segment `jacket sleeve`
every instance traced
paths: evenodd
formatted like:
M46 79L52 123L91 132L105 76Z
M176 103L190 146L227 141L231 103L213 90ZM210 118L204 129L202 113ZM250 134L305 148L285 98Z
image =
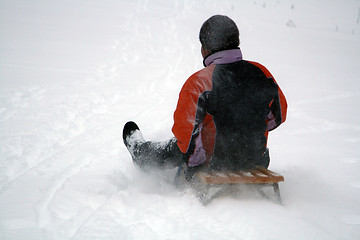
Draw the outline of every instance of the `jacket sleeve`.
M287 103L284 95L280 88L278 86L278 90L273 100L270 105L270 112L267 118L267 122L268 126L267 130L270 131L276 128L284 122L285 122L287 113ZM274 79L273 79L275 83L276 83Z
M180 92L176 109L174 113L174 123L172 130L177 141L178 146L180 150L184 155L185 160L188 161L188 165L196 165L206 160L209 151L207 146L212 138L213 133L210 132L212 119L205 111L201 103L201 99L203 98L205 92L211 89L212 84L211 79L213 67L208 67L192 75L185 83Z
M272 75L264 66L260 64L255 62L250 62L261 69L267 78L272 79L277 86L277 91L272 102L270 104L270 112L267 118L267 123L268 125L267 130L269 131L273 130L283 123L286 119L287 113L287 102L285 96Z
M197 107L198 95L193 91L185 84L180 92L178 101L176 109L174 113L174 124L172 130L177 140L177 143L181 152L187 154L190 143L191 138L195 125L195 120Z

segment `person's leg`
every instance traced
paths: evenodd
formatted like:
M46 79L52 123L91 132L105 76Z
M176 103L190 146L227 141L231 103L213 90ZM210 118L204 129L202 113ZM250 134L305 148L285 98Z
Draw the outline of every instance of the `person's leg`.
M184 163L182 154L177 145L176 140L177 139L173 138L165 142L156 142L148 141L140 143L135 144L132 155L134 163L142 169L145 170L149 170L155 168L159 169L172 168L179 166Z
M176 142L177 142L175 138L169 140L164 142L159 142L145 141L137 125L133 122L129 122L125 124L123 132L123 137L124 143L128 149L132 157L134 163L144 171L150 170L156 168L173 168L179 166L184 163L182 159L183 159L183 155L179 149Z

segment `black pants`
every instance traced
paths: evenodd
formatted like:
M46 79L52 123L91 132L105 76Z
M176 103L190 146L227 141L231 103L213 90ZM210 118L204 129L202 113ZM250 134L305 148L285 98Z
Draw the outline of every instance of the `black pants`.
M143 170L146 171L156 168L157 169L166 169L178 167L184 163L183 155L177 145L177 142L175 138L169 140L164 142L155 142L149 141L142 143L138 143L134 148L132 156L135 164Z
M139 143L134 147L132 155L134 163L141 169L144 171L148 171L152 169L168 169L178 167L185 164L184 154L180 150L177 144L177 140L173 138L167 141L163 142L158 142L148 141L143 143ZM268 168L269 163L270 159L269 155L269 151L270 150L266 149L265 153L263 153L261 158L256 161L250 168L259 165ZM184 170L191 176L198 170L207 167L202 165L195 167L188 167ZM227 169L230 170L236 170L234 169Z

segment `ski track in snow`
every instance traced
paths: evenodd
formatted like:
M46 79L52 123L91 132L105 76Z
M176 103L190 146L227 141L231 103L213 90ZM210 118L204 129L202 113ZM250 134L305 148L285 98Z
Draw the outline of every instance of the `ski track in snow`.
M10 240L43 239L321 239L358 239L360 235L360 180L358 172L360 165L358 145L360 141L359 88L356 72L359 60L360 6L357 2L320 1L315 3L308 1L195 1L191 0L163 1L68 1L50 4L42 1L19 1L0 2L0 38L1 42L0 77L0 239ZM241 45L245 58L263 63L273 73L289 102L288 122L270 134L271 168L285 175L285 182L280 184L284 206L276 205L245 189L236 197L221 197L204 208L190 189L177 190L173 185L174 170L144 174L134 167L121 138L122 127L126 121L133 120L138 123L146 139L161 141L171 137L172 116L181 86L192 73L202 68L198 32L202 22L217 12L234 18L240 29Z

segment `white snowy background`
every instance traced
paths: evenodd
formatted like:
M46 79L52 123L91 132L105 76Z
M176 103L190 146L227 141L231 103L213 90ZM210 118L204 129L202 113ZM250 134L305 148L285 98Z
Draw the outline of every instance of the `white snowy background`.
M56 1L0 0L0 239L8 240L47 239L292 239L360 239L360 76L360 0L290 0L212 1L178 0L170 1L68 0ZM216 199L209 206L202 206L190 189L180 191L173 186L174 170L146 175L133 166L130 155L123 144L121 135L123 126L129 119L137 122L146 139L162 141L171 137L172 116L182 84L193 73L202 68L198 31L205 20L215 14L226 14L238 24L244 58L262 63L271 71L287 97L289 106L287 122L269 135L271 161L270 168L284 175L286 181L280 184L283 206L246 192L238 198L224 197Z

